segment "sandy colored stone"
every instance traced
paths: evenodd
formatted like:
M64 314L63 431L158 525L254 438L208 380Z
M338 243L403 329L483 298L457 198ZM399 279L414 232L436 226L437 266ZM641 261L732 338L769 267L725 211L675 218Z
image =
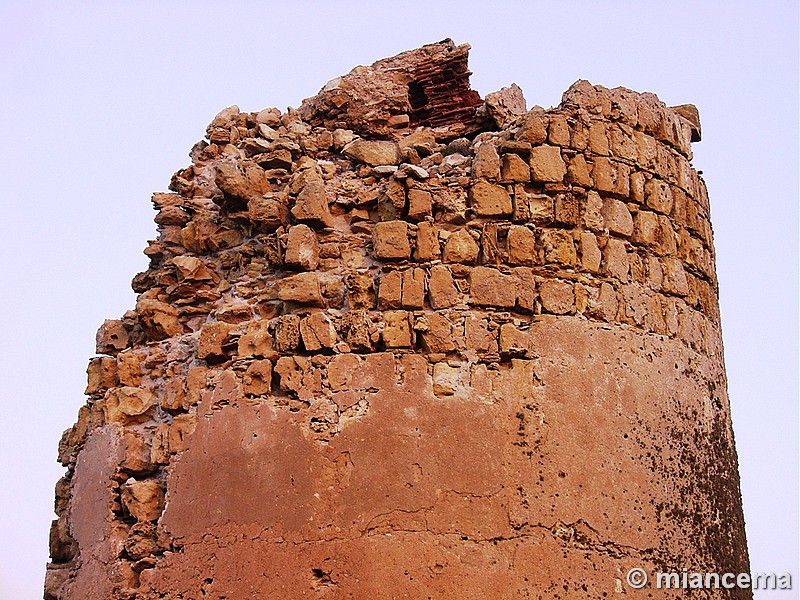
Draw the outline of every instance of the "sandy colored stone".
M518 154L504 154L502 158L501 175L502 180L516 182L526 182L531 180L531 174L530 167Z
M483 179L496 180L500 178L500 158L494 145L490 143L481 143L476 149L471 172L473 178L478 179Z
M441 257L441 253L436 226L431 223L423 222L418 225L414 255L417 260L426 261L437 259Z
M538 146L531 149L529 165L530 164L532 180L539 182L562 182L566 173L566 166L561 156L561 152L557 146Z
M430 271L430 276L428 284L429 300L430 304L433 309L437 309L448 308L458 303L460 296L455 286L451 272L445 265L434 265Z
M387 348L403 348L411 346L411 327L408 312L399 310L400 311L387 311L383 313L384 326L381 336Z
M516 301L515 294L508 292L515 289L515 283L512 277L504 274L496 269L478 266L470 272L470 292L473 303L478 305L509 308L513 307Z
M305 272L294 275L287 276L280 280L278 284L278 297L280 300L289 301L318 306L323 304L318 277L315 272Z
M572 284L563 281L555 280L543 281L539 286L539 293L542 305L542 309L546 312L560 315L574 313L575 311L575 297Z
M511 264L518 265L526 265L530 266L535 265L537 261L536 240L535 235L529 228L522 226L512 226L507 235L507 244L508 260Z
M468 230L464 229L460 229L450 235L445 243L442 257L444 262L468 264L476 263L480 250L477 243Z
M506 189L502 186L490 183L481 179L470 186L469 195L472 209L476 215L485 217L498 216L509 216L512 212L512 203L511 198Z
M404 221L395 220L386 222L376 223L373 236L373 245L376 258L392 260L410 258L411 249L408 238L408 224Z
M315 270L319 264L319 246L318 239L314 231L306 225L300 224L290 228L288 232L284 262L289 266L305 270Z
M398 144L393 141L369 140L358 139L344 146L343 153L356 160L373 166L384 165L397 165L401 163L402 158Z

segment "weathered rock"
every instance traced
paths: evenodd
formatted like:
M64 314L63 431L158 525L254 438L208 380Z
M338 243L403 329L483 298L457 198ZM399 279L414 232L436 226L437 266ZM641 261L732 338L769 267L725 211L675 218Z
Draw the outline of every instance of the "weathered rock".
M375 226L373 237L373 245L376 258L392 260L410 258L411 250L408 237L408 224L404 221L396 220L378 223Z
M485 217L498 216L506 216L512 214L512 203L511 198L505 188L499 185L492 184L486 181L478 181L470 187L469 195L472 208L476 215Z
M531 149L530 156L530 163L531 173L533 181L542 182L562 182L566 173L566 166L561 156L560 148L552 146L538 146Z
M317 236L312 229L305 225L297 225L289 229L286 245L286 250L284 260L286 265L292 267L307 270L315 270L319 264L319 245Z
M477 261L480 249L472 235L466 229L462 229L455 232L449 236L445 244L442 257L445 262L471 264Z
M303 304L308 304L316 306L322 306L323 302L318 277L315 272L305 272L294 275L287 276L278 282L278 297L280 300L296 302Z
M383 165L396 165L400 164L402 157L399 146L395 141L372 141L359 139L352 142L343 148L343 153L358 161L374 166Z
M513 125L525 116L527 109L526 102L520 87L513 83L511 86L503 88L497 92L490 93L486 97L486 106L489 114L500 129L505 129Z

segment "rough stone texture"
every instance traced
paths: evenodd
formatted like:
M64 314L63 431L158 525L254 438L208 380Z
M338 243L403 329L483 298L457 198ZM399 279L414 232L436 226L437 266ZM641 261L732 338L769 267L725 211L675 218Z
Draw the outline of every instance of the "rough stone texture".
M526 108L520 89L511 86L482 100L469 88L466 47L447 40L363 67L333 81L298 110L243 113L233 106L218 114L166 193L153 195L159 238L148 245L149 269L135 278L136 309L102 325L87 373L87 402L59 445L59 460L68 470L58 483L44 596L49 599L352 598L609 598L623 592L627 569L747 573L748 563L723 362L709 205L704 182L691 165L691 142L700 139L699 117L691 105L670 109L652 95L576 82L555 109ZM715 591L695 598L748 598L747 591ZM649 598L675 597L648 587Z

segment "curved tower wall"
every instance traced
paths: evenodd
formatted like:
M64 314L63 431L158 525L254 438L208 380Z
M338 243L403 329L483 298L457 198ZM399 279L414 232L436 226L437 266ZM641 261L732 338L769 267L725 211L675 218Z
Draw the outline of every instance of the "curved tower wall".
M87 402L58 448L67 473L58 485L46 598L417 598L604 597L624 591L627 570L743 572L749 571L723 358L709 204L704 182L691 165L691 142L700 140L699 118L693 106L669 108L652 95L576 82L555 109L527 108L515 85L481 99L468 87L467 47L444 41L362 68L331 82L294 112L222 110L191 153L192 165L174 175L168 192L153 195L160 237L146 248L151 268L134 278L137 308L103 324L88 370Z

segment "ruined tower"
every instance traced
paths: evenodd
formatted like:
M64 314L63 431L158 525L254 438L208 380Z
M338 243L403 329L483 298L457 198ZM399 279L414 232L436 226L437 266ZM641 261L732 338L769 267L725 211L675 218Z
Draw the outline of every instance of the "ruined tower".
M57 485L46 599L454 598L610 598L627 591L627 570L747 572L748 563L723 359L709 204L705 184L691 165L691 143L701 140L698 114L692 105L668 108L653 95L575 82L555 109L531 108L515 85L482 98L470 88L466 46L447 40L362 67L332 81L297 110L244 113L232 106L217 115L166 192L152 196L160 236L145 249L151 266L133 280L137 307L100 328L88 371L87 402L59 445L59 459L68 471ZM704 597L749 597L748 593L715 591ZM642 597L662 597L648 587Z

